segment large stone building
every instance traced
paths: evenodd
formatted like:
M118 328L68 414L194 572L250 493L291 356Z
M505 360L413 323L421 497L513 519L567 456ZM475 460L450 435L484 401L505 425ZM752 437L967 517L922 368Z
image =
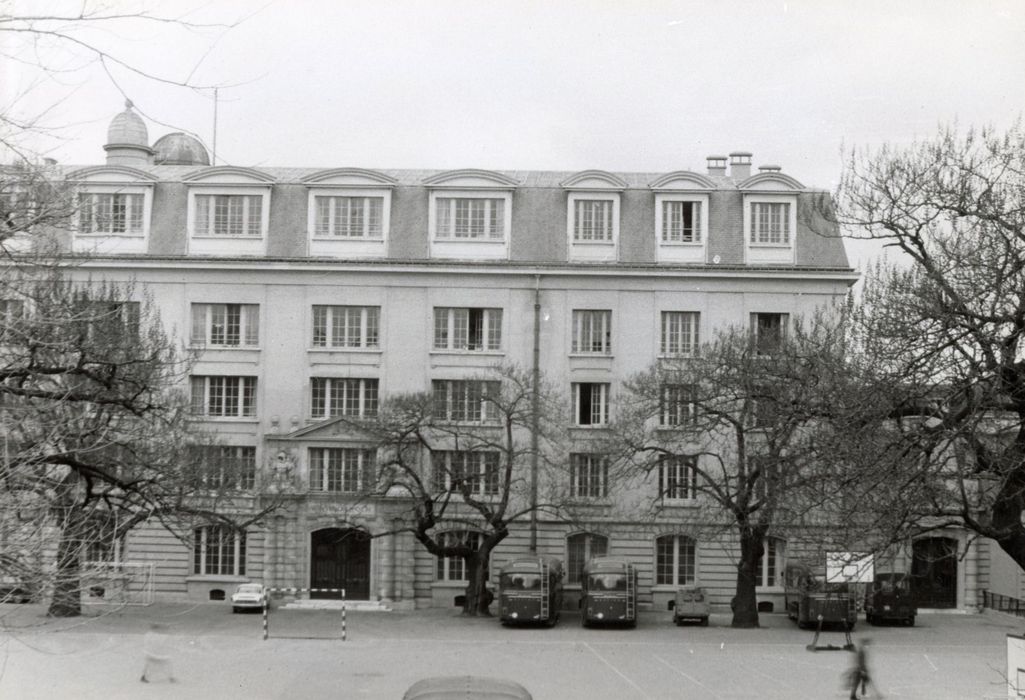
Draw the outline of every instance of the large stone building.
M150 145L146 126L130 106L110 125L105 164L62 169L81 193L82 211L66 245L91 256L89 274L139 282L158 303L163 323L202 351L190 381L196 420L221 435L233 458L252 472L243 485L253 500L268 491L286 495L284 507L243 537L214 527L196 527L191 546L155 526L133 531L119 555L124 561L153 563L157 596L206 599L242 580L261 580L270 586L345 587L350 599L383 600L394 606L450 605L463 575L459 562L437 561L408 534L390 534L397 509L385 499L352 503L368 452L331 417L370 413L386 395L443 388L455 395L468 391L468 380L500 362L530 368L535 360L565 393L574 424L570 437L600 428L612 411L620 383L664 355L687 352L720 327L740 323L770 329L844 296L856 279L840 240L812 232L797 210L814 193L775 165L752 170L750 153L709 157L704 172L632 173L457 170L453 171L236 167L210 165L205 149L186 134L168 134ZM537 550L569 561L569 592L578 584L581 561L600 552L629 558L639 569L641 601L659 605L683 577L707 586L718 606L726 606L735 586L735 553L728 543L699 541L669 527L602 516L600 506L590 522L541 521ZM920 548L953 546L959 556L943 560L944 605L973 609L978 587L989 579L990 547L954 533ZM759 599L779 606L786 541L778 540L765 557ZM525 524L495 550L498 562L528 550ZM578 486L599 504L610 496L599 480Z

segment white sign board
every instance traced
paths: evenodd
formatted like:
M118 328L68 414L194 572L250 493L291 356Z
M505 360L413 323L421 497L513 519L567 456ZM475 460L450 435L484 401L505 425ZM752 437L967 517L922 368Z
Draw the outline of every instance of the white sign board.
M871 583L874 578L874 558L871 553L845 552L832 552L826 554L826 583Z

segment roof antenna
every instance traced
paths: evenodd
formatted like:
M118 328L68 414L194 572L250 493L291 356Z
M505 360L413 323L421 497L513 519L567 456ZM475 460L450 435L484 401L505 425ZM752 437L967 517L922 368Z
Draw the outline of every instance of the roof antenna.
M218 103L218 88L214 87L214 101L213 124L212 151L212 155L211 164L216 166L217 155L217 125Z

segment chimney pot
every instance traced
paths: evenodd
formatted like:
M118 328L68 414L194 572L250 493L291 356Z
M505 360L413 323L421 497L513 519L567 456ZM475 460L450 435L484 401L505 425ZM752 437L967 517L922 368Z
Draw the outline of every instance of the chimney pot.
M752 153L737 151L729 153L730 165L730 176L736 180L742 180L751 176L751 165Z
M781 172L782 169L781 166L775 165L763 165L758 168L760 172Z
M707 165L707 170L709 175L718 176L726 176L726 169L727 157L719 155L711 155L706 157Z

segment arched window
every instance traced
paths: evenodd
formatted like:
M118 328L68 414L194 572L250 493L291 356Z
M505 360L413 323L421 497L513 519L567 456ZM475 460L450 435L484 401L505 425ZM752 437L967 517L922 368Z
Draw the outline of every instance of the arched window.
M460 556L438 556L436 572L438 581L467 581L466 560ZM467 531L445 531L438 535L437 542L443 546L454 546L465 544L475 550L479 548L482 536L481 532Z
M668 535L657 538L656 543L656 567L655 584L677 586L694 583L696 576L696 542L693 538L677 535Z
M582 580L582 571L586 563L592 558L606 555L608 548L608 538L598 534L587 532L582 532L567 537L567 584L580 584Z

